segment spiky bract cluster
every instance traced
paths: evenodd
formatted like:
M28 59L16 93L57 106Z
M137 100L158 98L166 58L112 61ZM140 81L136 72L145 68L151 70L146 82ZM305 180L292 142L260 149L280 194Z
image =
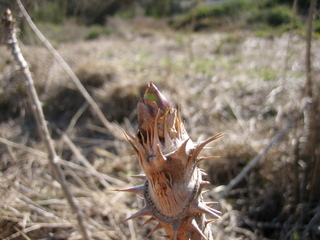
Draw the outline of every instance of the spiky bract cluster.
M143 99L140 99L137 107L139 131L136 137L126 133L125 135L138 156L140 165L146 175L138 177L145 179L145 184L137 187L120 190L136 193L143 197L146 204L144 208L127 219L127 220L143 216L151 216L146 223L154 220L158 220L158 225L149 235L163 227L167 234L166 238L177 240L190 240L211 239L210 229L206 225L213 220L206 220L205 214L210 215L215 220L219 218L220 212L209 207L214 203L207 203L202 200L202 189L210 183L202 180L202 176L206 174L196 166L198 162L205 159L215 158L213 157L199 157L199 154L206 144L222 136L222 134L217 135L197 144L193 143L189 137L181 120L179 113L176 109L170 107L169 103L163 95L158 90L153 83L149 83Z

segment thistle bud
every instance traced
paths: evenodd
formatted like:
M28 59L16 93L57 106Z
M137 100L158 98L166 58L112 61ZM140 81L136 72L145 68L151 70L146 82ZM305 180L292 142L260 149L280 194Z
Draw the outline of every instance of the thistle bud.
M156 87L153 83L149 83L144 95L144 99L146 100L150 100L156 103L159 109L160 109L164 112L170 108L170 105L168 101Z
M124 191L133 192L143 196L146 204L144 208L126 220L142 216L149 215L151 220L157 220L159 223L154 231L164 228L170 238L182 240L197 239L195 240L210 239L211 234L210 230L207 226L206 214L218 219L220 212L209 207L203 200L201 196L201 192L204 187L208 185L208 182L202 180L202 173L196 164L201 160L210 158L198 158L198 155L205 145L221 136L221 134L204 141L197 144L190 139L180 118L180 115L176 109L172 108L167 100L156 87L153 83L149 83L145 92L144 96L139 102L137 108L139 132L136 137L126 134L128 140L138 155L140 165L146 176L145 184L139 187L122 190Z
M154 125L156 119L157 117L160 121L165 113L170 110L170 105L168 101L156 87L153 83L149 83L143 97L139 102L137 106L138 123L138 127L140 132L143 136L143 137L147 137L147 133L150 132ZM159 131L163 132L163 128Z

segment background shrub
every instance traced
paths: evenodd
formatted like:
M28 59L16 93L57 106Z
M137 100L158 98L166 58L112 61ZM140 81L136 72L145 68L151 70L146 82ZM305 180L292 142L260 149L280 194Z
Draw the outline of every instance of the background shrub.
M65 16L61 7L57 2L48 2L41 6L35 11L34 15L33 15L35 20L41 22L48 22L56 24L60 24L64 22Z
M289 23L292 17L292 12L290 8L286 6L279 6L275 7L266 12L266 21L269 25L274 26L278 26Z

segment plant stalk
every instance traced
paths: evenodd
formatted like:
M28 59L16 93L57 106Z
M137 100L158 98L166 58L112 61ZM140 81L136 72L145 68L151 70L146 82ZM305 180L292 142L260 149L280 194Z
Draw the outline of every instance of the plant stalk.
M55 176L60 184L63 192L73 213L76 217L81 234L83 240L89 240L90 238L84 221L83 214L81 210L76 203L69 188L64 176L63 172L59 163L60 159L55 150L53 142L50 135L44 115L42 110L41 103L38 97L30 71L28 65L21 52L16 35L16 30L13 18L10 10L8 8L5 13L4 24L6 28L7 38L7 42L11 49L13 55L21 71L24 78L25 85L27 88L28 95L28 99L30 102L33 113L36 119L40 134L47 148L49 155L49 161L52 168Z

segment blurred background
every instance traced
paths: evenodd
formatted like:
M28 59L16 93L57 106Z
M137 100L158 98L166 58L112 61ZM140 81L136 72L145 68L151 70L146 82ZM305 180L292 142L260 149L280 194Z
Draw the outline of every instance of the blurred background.
M149 0L134 1L124 0L21 0L24 6L38 28L68 64L113 126L135 134L137 128L136 105L143 94L148 82L153 81L174 107L179 106L185 125L192 140L196 143L222 131L226 136L210 144L210 148L203 151L204 156L218 155L222 158L199 163L208 174L207 179L212 183L204 197L209 201L218 200L218 194L233 179L281 133L282 137L276 140L270 149L219 202L218 208L223 212L222 220L212 223L214 239L320 239L320 112L319 101L320 79L320 32L319 1L315 4L313 17L309 18L311 0L219 0L215 1ZM123 139L122 133L112 132L104 126L59 63L39 39L25 20L15 0L0 0L1 14L9 7L15 17L20 47L29 65L57 152L62 159L61 164L70 188L85 216L85 221L93 239L144 239L156 224L152 223L141 228L143 219L126 222L122 221L143 207L143 202L139 197L126 193L109 191L114 188L127 188L143 183L129 176L142 173L130 145ZM45 153L46 149L40 138L27 96L23 78L5 41L1 28L0 63L0 239L81 239L74 217L54 177ZM148 239L163 239L161 230L151 235Z

